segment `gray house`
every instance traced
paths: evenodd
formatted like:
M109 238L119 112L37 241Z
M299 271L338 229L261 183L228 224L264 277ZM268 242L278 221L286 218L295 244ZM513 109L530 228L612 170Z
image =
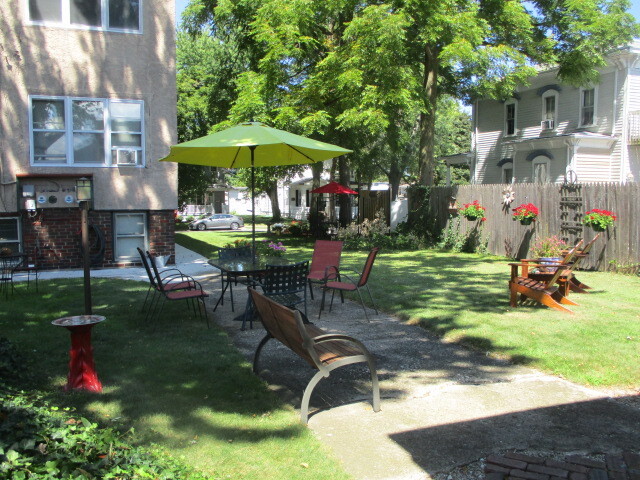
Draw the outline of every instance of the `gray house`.
M566 179L582 183L597 182L623 183L640 180L640 40L609 55L607 66L601 69L599 83L584 88L559 83L555 70L543 71L530 80L530 85L518 88L513 97L505 101L482 99L476 101L473 106L472 152L445 158L447 165L469 164L472 184L487 184L521 182L562 183Z

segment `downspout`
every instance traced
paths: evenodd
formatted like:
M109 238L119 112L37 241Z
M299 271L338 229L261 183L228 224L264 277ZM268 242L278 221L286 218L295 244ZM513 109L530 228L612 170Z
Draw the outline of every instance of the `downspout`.
M470 169L471 173L470 178L470 184L477 184L477 173L476 169L477 165L477 154L478 156L477 148L478 126L477 111L478 113L478 100L473 102L472 110L473 126L471 143L472 153L470 160Z
M627 117L626 112L628 102L624 101L622 107L621 133L620 137L621 141L620 150L620 160L619 179L620 183L624 183L627 158L627 134L626 121ZM617 123L620 118L620 114L618 112L619 77L620 67L624 67L623 63L617 65L614 74L613 116L614 120L611 135L615 137L615 132ZM626 99L626 81L622 97ZM628 77L628 64L626 68Z

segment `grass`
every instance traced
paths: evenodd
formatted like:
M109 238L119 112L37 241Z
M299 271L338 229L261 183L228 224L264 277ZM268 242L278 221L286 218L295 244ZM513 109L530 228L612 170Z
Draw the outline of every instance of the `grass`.
M369 282L377 304L384 311L435 332L447 341L458 342L517 363L525 364L585 385L607 387L640 388L640 308L640 278L604 272L578 272L579 279L595 288L588 294L572 294L571 298L581 305L571 307L576 315L570 315L538 305L510 308L507 283L509 274L508 261L501 257L422 250L417 252L383 251L378 257ZM221 245L237 238L250 238L250 233L192 232L176 235L179 243L208 256L214 254L214 245ZM311 257L313 241L283 236L282 240L289 249L288 255L293 261ZM343 252L342 263L360 270L366 257L366 252Z
M145 324L138 311L147 289L146 283L118 280L92 279L94 313L106 316L107 320L93 328L93 344L97 372L105 388L101 395L78 392L70 395L62 392L68 366L69 335L66 330L51 325L51 320L83 311L82 280L41 281L39 294L28 290L21 284L0 311L0 330L29 357L29 370L35 372L33 387L49 394L56 404L76 407L85 416L124 430L135 428L137 442L144 444L154 442L213 478L263 479L266 471L275 478L348 478L337 463L308 429L300 424L297 412L281 403L262 381L251 372L251 367L230 343L226 334L214 326L208 330L203 320L191 317L179 302L168 304L162 317L156 324Z

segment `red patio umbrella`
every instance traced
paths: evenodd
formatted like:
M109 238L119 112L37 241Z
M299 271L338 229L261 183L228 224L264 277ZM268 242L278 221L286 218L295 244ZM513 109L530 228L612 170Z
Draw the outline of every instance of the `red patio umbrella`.
M346 187L334 181L332 181L327 184L311 191L311 193L327 193L348 194L357 195L357 192Z
M311 193L324 194L324 193L333 194L344 194L357 195L357 192L334 181L332 181L327 184L323 186L317 188L311 191ZM334 217L334 212L332 212L332 220Z

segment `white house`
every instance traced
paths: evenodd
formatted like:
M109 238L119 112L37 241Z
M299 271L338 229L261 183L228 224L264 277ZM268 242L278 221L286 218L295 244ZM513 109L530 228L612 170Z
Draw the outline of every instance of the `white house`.
M519 87L512 97L505 101L478 99L473 106L472 152L445 158L447 165L468 164L471 172L471 183L482 184L520 182L561 183L566 179L575 182L609 182L624 183L640 179L640 40L608 55L607 65L600 70L600 78L597 84L584 87L577 87L560 83L557 78L557 70L541 71L527 86Z

